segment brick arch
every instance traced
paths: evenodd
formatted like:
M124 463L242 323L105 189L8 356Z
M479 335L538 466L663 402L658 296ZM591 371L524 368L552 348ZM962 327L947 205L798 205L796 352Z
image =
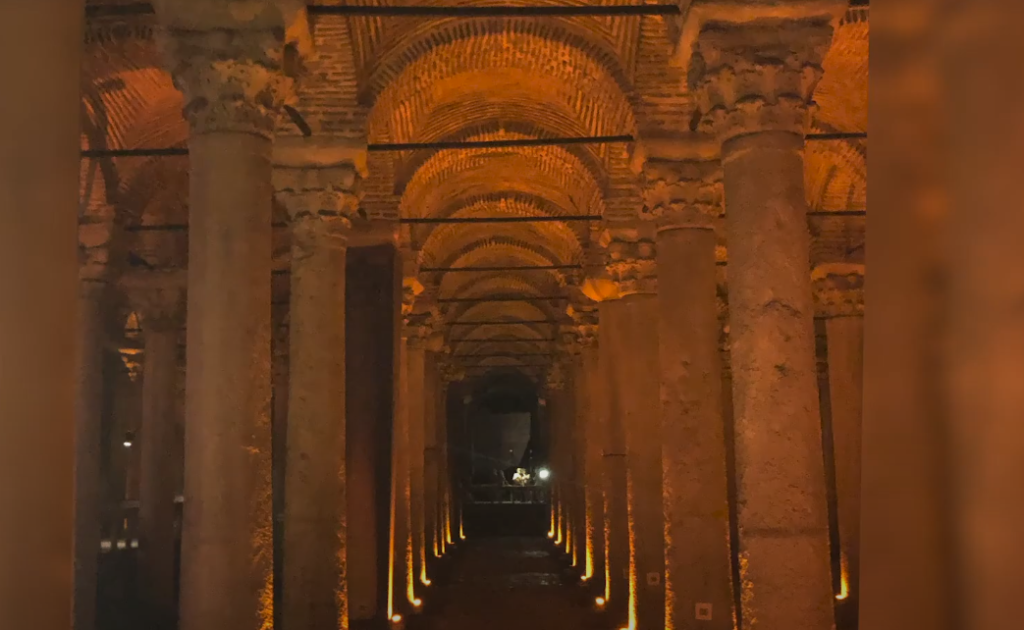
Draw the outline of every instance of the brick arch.
M523 224L477 224L450 226L444 231L436 231L421 250L421 261L424 266L450 266L473 250L483 246L506 243L535 251L554 264L575 264L583 260L583 249L575 237L563 224L556 223Z
M569 114L548 109L542 113L534 110L540 106L533 102L519 103L503 102L491 104L490 118L475 117L466 112L467 116L461 120L446 118L446 126L439 128L427 128L420 135L421 142L487 141L525 139L543 137L579 137L586 133ZM602 190L607 186L608 174L599 145L566 145L552 149L566 152L576 158L584 169L593 176ZM395 161L395 189L397 194L401 194L415 173L439 152L433 150L420 150L401 153ZM535 122L542 119L544 124Z
M402 217L433 216L442 208L450 206L453 199L489 193L499 187L545 198L564 209L566 214L604 214L603 192L595 179L586 172L571 153L551 147L538 147L510 150L472 150L438 153L420 168L404 190L400 204L400 212Z
M460 274L458 279L445 283L439 288L438 295L442 297L453 297L471 294L478 286L497 286L503 283L507 283L511 286L528 286L542 294L554 294L561 291L561 278L555 273L537 273L518 271L520 272L501 272Z
M821 211L850 210L865 210L867 203L867 165L865 157L852 143L843 141L809 143L805 151L805 188L808 205L811 210Z
M500 189L478 194L469 194L465 197L453 198L448 205L437 209L433 216L448 218L471 218L505 216L565 216L570 211L565 206L540 195L523 192L518 190ZM423 243L437 230L443 226L426 224L417 226L410 232L414 242ZM582 244L588 240L588 230L584 223L566 223Z
M448 102L458 101L471 94L484 94L496 100L508 97L510 88L525 83L530 86L530 90L512 90L555 108L569 108L588 132L594 135L630 133L636 126L628 95L604 66L581 50L563 42L525 33L486 33L440 44L412 60L396 73L375 99L369 125L371 135L377 127L389 126L394 142L407 142L413 139L434 110Z
M468 20L456 18L445 18L401 23L385 32L364 29L362 34L365 41L359 42L364 60L361 99L365 102L371 102L411 64L417 59L448 43L490 35L509 33L528 35L563 43L581 51L606 68L626 94L631 90L628 69L617 49L621 45L617 22L584 16L572 18L532 19L528 17L502 17ZM466 4L485 5L564 4L564 0L550 2L531 0L453 0L452 5Z
M492 242L488 241L466 251L450 264L454 267L467 266L522 266L527 265L542 266L558 264L544 252L517 243L505 241ZM463 274L438 272L429 276L428 281L430 285L439 286L439 293L452 293L452 286L462 284L457 278ZM529 273L539 273L558 274L557 269L543 272L539 271Z

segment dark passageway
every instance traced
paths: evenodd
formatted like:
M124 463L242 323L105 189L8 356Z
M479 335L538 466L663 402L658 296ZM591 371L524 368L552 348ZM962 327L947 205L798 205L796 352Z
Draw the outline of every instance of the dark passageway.
M582 588L573 582L555 548L547 538L528 536L489 536L464 541L462 551L454 558L449 577L440 584L435 596L438 606L409 626L426 630L476 630L484 628L491 630L560 630L599 627L599 616L587 607L587 598Z

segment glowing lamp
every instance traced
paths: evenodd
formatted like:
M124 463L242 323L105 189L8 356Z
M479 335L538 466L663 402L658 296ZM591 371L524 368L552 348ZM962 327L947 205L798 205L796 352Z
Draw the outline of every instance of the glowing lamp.
M602 608L604 607L606 603L606 599L603 597L599 596L595 598L595 603L598 608Z
M423 602L421 598L414 598L411 603L416 607L418 607L422 606Z
M396 613L391 617L391 621L396 624L401 622L402 621L402 617L401 615Z
M549 539L553 539L555 535L554 532L550 531L546 534Z
M538 475L539 479L543 480L547 480L550 476L550 470L546 468L542 468L538 470Z

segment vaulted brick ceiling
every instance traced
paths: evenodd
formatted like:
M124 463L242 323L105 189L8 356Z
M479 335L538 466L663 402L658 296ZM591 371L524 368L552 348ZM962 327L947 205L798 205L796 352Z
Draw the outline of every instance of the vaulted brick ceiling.
M316 132L366 137L372 143L395 143L646 134L686 127L692 110L682 71L670 64L676 27L670 17L489 18L485 19L315 16L309 20L315 55L308 58L296 108ZM371 154L363 208L371 218L600 215L627 218L641 209L635 176L629 166L629 147L621 143L503 149L422 150ZM83 146L124 148L180 146L188 137L180 112L181 103L153 42L153 16L90 19L84 64ZM566 265L583 263L591 241L591 224L578 222L418 225L404 231L408 244L420 251L421 264L429 267ZM94 205L105 197L125 224L184 224L187 220L187 157L119 158L83 163L83 201ZM851 8L836 34L816 96L815 132L866 131L868 10ZM806 176L809 207L819 212L866 209L866 141L809 143ZM482 297L509 293L542 296L566 293L566 272L553 270L464 273L425 272L420 278L440 298ZM812 256L816 261L859 260L863 254L863 217L812 218ZM447 318L466 321L564 318L565 302L448 303ZM185 264L185 239L181 232L127 232L127 247L152 264ZM551 342L507 343L500 338L550 339L552 326L525 324L518 326L453 327L452 338L496 339L490 349L526 346L535 351ZM593 0L441 0L435 5L484 5L596 4ZM287 229L274 235L279 266L287 266ZM636 0L601 0L600 4L636 4ZM346 4L379 5L378 0L349 0ZM299 133L286 120L280 133ZM88 4L119 4L120 0L91 0ZM344 4L333 0L318 0L318 4Z

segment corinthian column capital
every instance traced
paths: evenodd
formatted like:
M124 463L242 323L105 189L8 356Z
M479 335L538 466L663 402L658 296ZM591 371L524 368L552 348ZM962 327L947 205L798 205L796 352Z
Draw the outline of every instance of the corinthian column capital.
M863 316L864 310L864 264L829 263L816 266L812 272L812 281L816 314L821 317Z
M237 132L272 137L282 105L292 98L292 80L283 74L284 27L267 27L250 28L240 25L236 28L217 27L206 30L191 30L169 25L159 32L159 41L167 60L174 84L184 97L183 113L194 134L199 135L214 132Z
M831 43L833 29L829 20L820 17L811 19L761 20L744 24L709 23L701 30L694 43L688 71L688 81L698 103L701 115L699 130L714 134L722 141L741 135L770 131L779 131L803 135L809 125L813 107L813 93L822 75L821 63Z
M723 208L722 168L716 156L717 148L711 149L709 136L693 134L693 137L663 138L649 138L639 142L634 153L634 159L641 176L641 186L645 210L656 223L660 231L687 227L713 229L715 220L721 216Z
M633 228L608 228L602 236L601 243L605 247L607 280L614 285L614 298L622 298L634 294L657 293L656 249L654 240Z

